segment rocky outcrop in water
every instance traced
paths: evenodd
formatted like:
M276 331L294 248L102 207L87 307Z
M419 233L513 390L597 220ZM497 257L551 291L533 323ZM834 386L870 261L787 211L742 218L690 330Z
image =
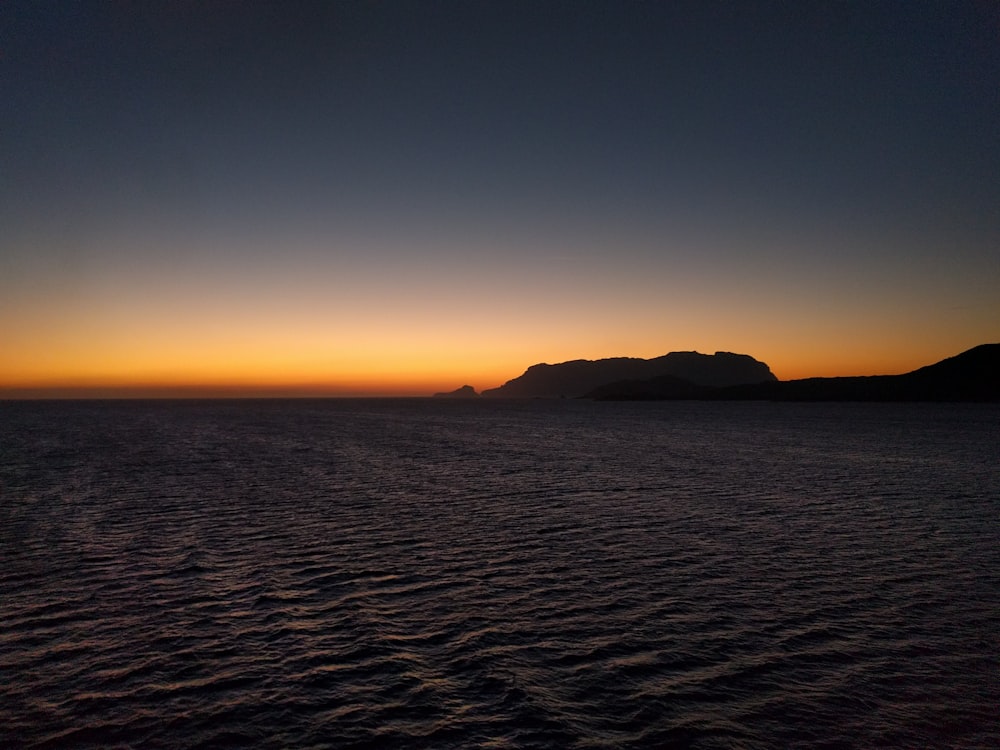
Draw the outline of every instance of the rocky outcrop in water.
M465 385L455 390L448 392L443 392L435 393L433 397L440 398L476 398L480 396L471 385Z

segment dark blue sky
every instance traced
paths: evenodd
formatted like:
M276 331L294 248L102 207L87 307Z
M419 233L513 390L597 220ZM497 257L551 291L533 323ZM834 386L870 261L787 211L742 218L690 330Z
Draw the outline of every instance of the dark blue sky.
M1000 335L1000 151L1000 6L991 2L718 3L389 2L385 3L13 3L0 7L4 124L0 137L0 211L9 302L0 323L22 337L58 337L50 310L71 287L78 306L109 295L155 329L171 305L189 304L211 318L205 295L244 300L256 294L322 297L317 278L331 278L358 306L387 311L386 330L407 317L396 307L415 268L431 274L427 327L469 309L469 300L455 291L481 283L496 317L545 318L547 304L575 312L522 352L505 343L505 356L524 365L559 341L584 349L578 356L650 355L678 348L728 348L793 361L792 346L828 346L832 363L865 318L877 335L844 359L888 368ZM619 342L611 329L591 340L571 322L585 327L601 292L621 312ZM107 310L86 329L120 358L115 316ZM296 312L342 325L350 307ZM818 315L811 339L807 326L775 333L777 322ZM909 337L911 345L880 362L872 353ZM162 298L134 294L154 277ZM274 343L265 337L245 344L262 355ZM934 328L920 318L919 302L938 315ZM483 279L493 276L504 289L491 297ZM510 267L538 271L522 283ZM351 347L319 336L312 346ZM284 287L267 290L277 268ZM774 299L781 289L790 290L785 308ZM660 273L662 295L650 283Z

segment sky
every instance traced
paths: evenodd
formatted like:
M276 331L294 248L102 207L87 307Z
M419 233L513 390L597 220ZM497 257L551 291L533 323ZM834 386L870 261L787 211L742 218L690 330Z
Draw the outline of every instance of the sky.
M1000 338L1000 4L993 2L517 2L14 2L0 6L0 396L233 394L421 395L470 383L479 390L500 385L534 363L686 351L745 353L767 362L779 378L902 373Z

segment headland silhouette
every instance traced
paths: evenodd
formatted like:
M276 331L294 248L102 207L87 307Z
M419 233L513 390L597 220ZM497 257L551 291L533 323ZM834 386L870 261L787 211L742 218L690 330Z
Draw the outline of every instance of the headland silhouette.
M904 374L843 377L823 377L779 381L767 364L748 355L720 352L710 355L693 352L674 352L651 359L621 357L596 360L575 360L554 364L543 363L530 366L524 373L499 387L483 391L481 396L491 398L579 398L597 400L761 400L784 401L899 401L982 402L1000 401L1000 343L980 345L955 356ZM436 396L473 398L477 394L470 385Z

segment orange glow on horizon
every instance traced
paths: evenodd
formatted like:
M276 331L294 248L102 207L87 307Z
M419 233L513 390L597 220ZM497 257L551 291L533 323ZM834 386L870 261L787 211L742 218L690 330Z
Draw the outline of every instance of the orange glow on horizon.
M580 356L514 358L477 361L459 357L421 358L393 361L389 355L364 361L305 361L298 357L280 358L220 352L216 358L173 359L168 363L161 359L105 359L99 363L84 361L46 362L47 367L14 366L7 360L0 369L0 398L143 397L397 397L426 396L470 384L478 391L499 386L522 373L528 367L539 362L554 363L571 359L622 356L652 357L672 351L697 350L710 354L717 349L676 347L656 352L581 352ZM954 355L976 344L932 353L914 352L863 356L865 352L856 352L850 357L837 358L826 352L799 352L763 351L746 348L728 347L720 350L744 352L766 362L781 381L802 378L903 373Z
M165 272L158 287L146 277L115 270L89 281L66 277L43 296L24 283L0 300L0 397L135 394L421 396L470 384L478 391L500 386L535 363L625 356L651 358L675 351L746 353L768 364L779 379L903 373L998 339L994 297L937 314L906 298L875 294L872 308L845 306L834 291L810 293L790 279L771 277L750 284L738 268L719 278L659 265L622 270L605 261L593 269L525 273L519 268L494 267L466 277L402 267L390 278L373 274L342 285L332 268L309 274L280 268L215 278Z

